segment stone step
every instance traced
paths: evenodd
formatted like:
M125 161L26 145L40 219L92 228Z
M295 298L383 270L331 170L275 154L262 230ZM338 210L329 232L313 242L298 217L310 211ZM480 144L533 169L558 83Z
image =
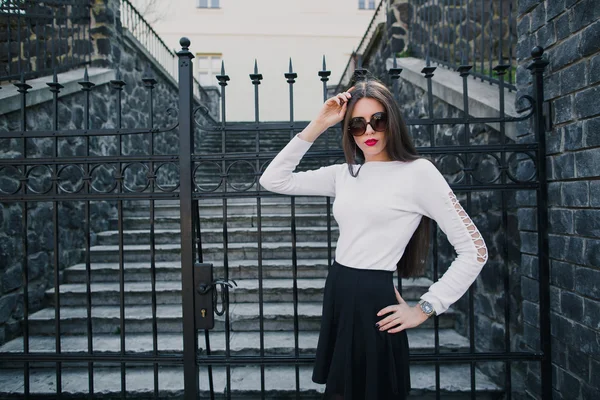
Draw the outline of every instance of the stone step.
M297 214L295 219L297 227L327 226L327 219L325 213ZM291 216L282 214L263 214L261 216L261 222L263 227L291 227ZM258 226L258 216L251 214L232 216L227 218L227 226L231 228L240 227L254 227ZM176 229L180 228L180 218L178 214L177 216L160 216L155 218L155 229ZM135 229L149 229L150 221L146 215L142 217L127 217L123 219L124 230ZM200 216L200 221L201 229L210 228L223 228L223 216ZM118 218L110 218L108 221L108 230L118 230ZM337 226L332 214L331 219L332 226Z
M294 314L293 303L264 303L263 308L264 331L294 331ZM230 327L232 331L258 331L260 328L259 303L238 303L229 305ZM120 330L120 306L96 306L91 308L93 329L94 333L118 334ZM152 306L146 306L125 306L125 334L152 332ZM61 334L87 334L87 309L83 307L60 307ZM182 305L157 305L157 322L159 332L182 332ZM303 302L298 304L298 311L299 329L303 331L319 331L322 306L321 302ZM29 327L31 335L55 335L55 308L46 308L29 316ZM439 316L439 328L454 328L456 316L452 308ZM215 315L215 330L223 330L225 317ZM429 319L416 329L426 329L433 327L433 319ZM406 301L411 305L415 305L416 301Z
M229 259L233 260L246 259L261 259L266 260L273 259L292 258L292 245L287 243L277 243L265 242L260 247L263 256L259 257L259 247L257 243L228 243L227 252ZM328 243L316 242L303 242L296 244L297 258L316 259L328 258ZM92 262L119 262L119 246L113 245L90 247L90 258ZM151 260L150 245L124 245L123 250L124 261L147 261ZM155 249L155 261L172 261L180 259L180 244L158 244L154 246ZM223 243L203 243L202 248L203 255L206 262L213 260L224 260ZM332 242L332 253L335 253L335 244Z
M274 214L291 215L291 199L287 197L261 198L261 205L260 209L262 214ZM313 197L308 200L304 197L296 197L295 206L295 214L316 213L321 213L325 214L327 209L327 202L325 197ZM256 215L258 208L257 200L242 199L245 202L234 202L233 199L227 199L227 216L252 215ZM223 216L223 200L219 199L218 202L208 202L206 198L199 202L199 214L203 216ZM125 209L125 218L132 217L149 216L150 212L150 201L146 200L131 204L124 205ZM180 216L180 206L178 201L170 201L167 203L155 203L155 216Z
M296 399L296 371L294 366L268 364L264 369L265 399ZM465 400L470 398L471 376L469 365L457 365L453 364L440 366L440 377L441 397L445 400ZM257 366L232 366L231 371L231 399L258 399L261 394L261 368ZM128 366L126 370L126 386L127 398L152 398L154 385L154 369L146 366ZM409 398L427 400L435 398L435 365L413 363L410 369L412 390ZM105 398L119 398L121 389L121 369L116 366L112 368L94 368L94 390ZM183 397L183 368L176 366L159 367L159 398L179 399ZM31 391L35 399L56 399L56 370L52 368L35 368L31 368ZM68 368L62 367L62 391L74 397L85 397L88 389L88 368ZM0 376L0 397L4 399L21 398L17 395L23 393L23 372L21 368L4 371ZM302 399L321 399L325 386L311 382L312 366L303 364L299 369L299 386ZM500 399L503 391L479 370L475 368L476 398L480 400ZM223 398L227 384L225 367L213 367L212 373L216 398ZM208 369L201 365L199 371L199 394L204 398L209 398Z
M280 279L263 279L263 302L293 302L293 279L278 278ZM118 281L118 276L114 276L116 282L108 283L95 283L91 285L91 297L93 306L120 305L120 285ZM230 303L250 303L259 301L259 279L236 280L237 286L229 290ZM150 282L128 282L124 284L125 304L130 305L143 305L152 304L152 290ZM297 280L298 294L298 302L322 302L325 279L317 278L309 279L301 278ZM156 292L157 304L182 304L181 281L156 281ZM60 306L79 306L87 302L87 290L85 284L61 284L60 289ZM403 280L403 298L409 300L418 300L423 293L427 291L432 282L424 277L419 279ZM51 288L46 291L49 300L52 304L55 299L55 289Z
M326 259L297 259L297 277L302 278L325 278L327 273L328 264ZM293 278L292 260L288 259L275 259L273 260L263 260L262 265L263 278ZM119 279L119 263L92 262L90 266L91 283L108 282L114 282ZM258 278L258 260L229 260L228 265L229 279L243 279ZM151 267L150 262L124 262L124 277L126 282L151 282ZM155 262L156 281L181 281L181 262L177 261ZM85 283L87 274L85 264L77 264L63 271L65 283ZM213 262L213 274L215 278L225 277L223 261L217 260Z
M316 241L327 242L328 238L327 226L322 227L298 227L296 230L296 241L301 242ZM244 227L242 228L229 228L227 236L229 243L258 242L258 227ZM291 243L292 239L291 228L281 227L263 227L261 237L263 242L287 242ZM180 243L181 235L181 229L154 229L155 244L169 244ZM142 229L140 230L127 230L123 232L123 239L125 244L150 244L150 229ZM203 243L218 243L223 242L223 227L219 228L202 229L201 233ZM107 231L97 234L96 245L113 245L118 244L119 236L119 231ZM332 244L336 242L339 235L338 228L332 226L331 235Z
M255 356L260 355L260 332L230 332L230 355L235 356ZM295 340L293 332L264 332L263 338L266 355L293 355L295 351ZM434 352L434 331L422 329L407 329L411 354ZM469 340L451 329L439 329L440 352L469 351ZM150 354L153 350L153 336L149 333L144 334L127 334L125 340L125 348L128 354ZM93 336L93 349L95 354L120 352L120 335L97 334ZM157 335L157 350L161 352L183 352L183 338L181 334L161 333ZM67 353L88 352L88 338L83 335L78 336L62 335L61 340L61 353ZM315 355L318 339L318 331L300 331L298 335L299 352L303 355ZM29 340L29 352L54 353L56 348L56 342L54 336L31 336ZM211 331L209 335L211 355L225 355L225 332ZM0 353L23 353L23 338L17 338L0 347ZM204 332L200 332L198 336L198 353L206 356L207 350ZM9 363L3 368L12 368Z

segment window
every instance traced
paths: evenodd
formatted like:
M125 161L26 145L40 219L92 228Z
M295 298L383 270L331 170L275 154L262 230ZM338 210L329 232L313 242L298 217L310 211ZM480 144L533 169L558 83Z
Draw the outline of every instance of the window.
M200 8L220 8L220 0L197 0L197 7Z
M368 9L375 9L375 0L359 0L359 9L367 9L366 6L367 4L365 3L368 3Z
M195 64L197 71L196 75L200 84L204 87L209 86L217 86L218 82L215 76L220 74L221 68L222 55L213 53L209 54L204 53L195 54L197 59Z

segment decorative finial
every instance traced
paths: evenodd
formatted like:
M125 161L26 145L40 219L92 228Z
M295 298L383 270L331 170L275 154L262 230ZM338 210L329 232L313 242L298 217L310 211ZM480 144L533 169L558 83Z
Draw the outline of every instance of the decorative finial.
M189 47L191 43L189 38L185 37L182 37L179 42L182 48L182 50L189 50Z
M544 49L538 45L531 50L531 54L533 58L541 58L544 52Z
M326 70L326 59L324 54L322 60L323 61L322 68L324 70Z

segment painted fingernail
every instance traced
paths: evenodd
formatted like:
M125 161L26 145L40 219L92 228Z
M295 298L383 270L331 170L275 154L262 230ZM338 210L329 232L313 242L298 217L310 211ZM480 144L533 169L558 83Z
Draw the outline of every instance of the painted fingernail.
M376 328L379 328L380 327L379 323L377 323L375 324Z

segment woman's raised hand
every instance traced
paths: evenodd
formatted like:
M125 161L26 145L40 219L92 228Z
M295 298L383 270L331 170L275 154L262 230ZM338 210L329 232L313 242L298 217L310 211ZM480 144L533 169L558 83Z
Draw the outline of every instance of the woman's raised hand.
M326 100L315 120L326 129L340 122L344 118L347 108L347 104L351 97L351 92L355 87L351 87L348 91L340 93Z
M305 141L313 142L325 131L330 127L340 122L344 118L347 108L347 104L351 97L351 91L355 89L352 86L348 91L339 94L326 100L316 118L312 120L309 124L299 135Z

